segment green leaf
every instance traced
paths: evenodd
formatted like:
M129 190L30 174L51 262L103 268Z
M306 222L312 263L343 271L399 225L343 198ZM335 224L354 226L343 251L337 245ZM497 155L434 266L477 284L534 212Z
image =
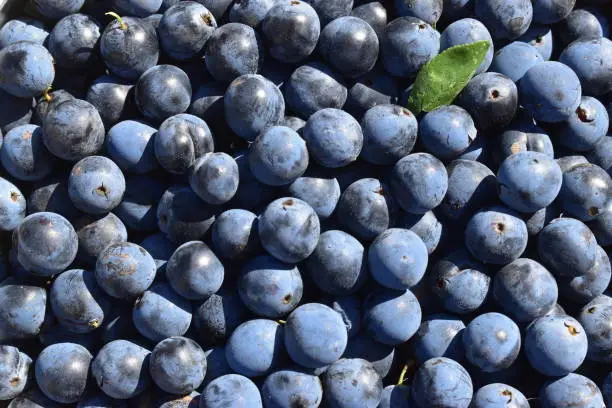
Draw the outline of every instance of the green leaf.
M490 45L488 41L478 41L473 43L458 45L447 49L435 57L422 67L417 76L408 101L408 107L415 115L423 111L428 112L441 106L450 104L465 87L485 58Z

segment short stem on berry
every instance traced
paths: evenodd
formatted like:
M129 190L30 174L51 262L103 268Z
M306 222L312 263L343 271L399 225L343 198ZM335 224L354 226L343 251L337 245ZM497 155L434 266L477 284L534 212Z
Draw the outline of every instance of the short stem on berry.
M124 20L123 20L121 16L114 12L108 12L104 14L107 15L111 16L116 19L119 22L121 30L125 31L129 28L128 27Z

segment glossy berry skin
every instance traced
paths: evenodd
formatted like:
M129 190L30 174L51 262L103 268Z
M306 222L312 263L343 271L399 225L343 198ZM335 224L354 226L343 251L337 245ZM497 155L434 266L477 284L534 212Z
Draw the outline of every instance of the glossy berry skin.
M562 21L557 24L558 28L557 37L563 46L568 45L574 41L580 39L595 39L609 36L609 25L606 17L602 14L600 9L593 7L586 8L576 8Z
M262 183L273 186L278 186L290 184L303 174L307 169L309 162L308 150L304 141L297 133L288 127L280 126L272 126L263 131L250 146L249 155L249 163L251 171L256 178Z
M273 7L278 3L274 0L255 0L253 1L248 1L235 3L231 6L228 17L231 23L240 23L254 28L259 26L270 10Z
M591 39L587 38L583 39L579 39L569 45L562 53L559 58L559 61L569 66L576 74L580 80L584 94L593 96L604 95L612 90L612 85L609 80L609 72L612 67L612 41L606 38ZM587 62L585 58L589 58L590 62Z
M483 130L494 128L500 128L508 125L515 115L518 107L518 92L515 83L509 78L501 74L490 72L486 72L471 79L457 99L457 104L467 110L472 117L478 129Z
M83 68L90 64L97 63L97 49L101 28L100 24L93 18L84 14L72 14L61 19L55 26L49 35L48 44L49 50L55 61L58 66L71 69Z
M283 337L283 326L274 321L265 319L254 319L243 323L236 328L230 337L225 347L226 357L230 366L236 373L250 377L250 378L264 376L276 369L281 361L284 352Z
M42 129L37 125L26 124L11 129L4 137L0 152L0 162L6 171L12 176L20 180L27 181L35 181L40 180L47 176L51 173L54 162L52 156L46 148L43 142Z
M21 266L32 273L42 276L52 276L66 269L76 257L78 245L77 235L72 225L63 217L55 213L43 212L30 215L23 220L15 232L17 258Z
M403 157L410 153L416 142L418 125L417 121L413 114L407 109L397 105L387 104L382 104L373 107L367 110L361 121L361 125L363 133L363 148L360 155L367 161L374 164L386 165L393 164Z
M122 199L125 189L125 179L119 167L111 160L103 156L90 156L81 160L75 164L70 173L68 180L68 192L71 200L78 209L89 214L100 215L104 214L110 211L118 205Z
M0 100L5 108L0 114L0 130L5 134L15 127L22 125L29 124L36 113L35 104L36 103L33 98L22 98L16 97L5 91L0 88ZM2 144L0 141L0 148Z
M552 379L541 388L538 396L543 408L560 408L573 405L579 406L592 407L605 406L603 397L600 390L594 382L588 378L578 374L571 373L563 377Z
M519 328L511 319L504 315L499 313L486 313L477 317L468 324L462 335L466 356L470 362L485 372L495 372L510 367L516 359L519 353L521 345L521 334Z
M415 76L422 66L438 54L440 47L440 33L422 20L412 17L401 17L390 22L385 29L380 41L381 60L386 71L394 77L406 78Z
M165 272L165 268L167 261L177 248L177 245L172 242L161 233L157 233L152 235L147 236L140 244L153 258L157 268L157 273L156 277L162 277Z
M20 284L15 279L7 278L0 285L0 308L3 312L0 316L0 341L5 343L15 340L35 338L40 331L45 318L47 295L45 289L35 286L28 286Z
M2 386L0 386L0 400L9 400L15 398L23 391L26 386L32 361L29 356L22 352L16 347L5 345L0 346L0 378L2 382Z
M62 403L74 403L80 400L85 392L89 371L89 367L93 357L88 350L79 345L71 343L61 343L49 346L42 350L36 361L35 368L36 381L41 390L46 396L55 401Z
M368 263L370 272L376 281L382 285L391 289L402 290L415 286L423 277L428 263L428 253L427 248L420 237L409 229L393 228L385 231L374 240L368 251Z
M26 200L19 189L12 183L4 178L0 177L0 231L11 231L19 226L19 225L26 215Z
M190 187L176 185L169 188L162 196L158 205L157 212L157 217L159 229L172 241L178 244L201 239L208 231L212 226L215 220L215 214L216 208L209 205L202 201L198 196Z
M260 75L249 75L238 76L228 87L223 99L226 120L230 128L242 138L248 141L254 140L259 133L268 127L279 123L284 116L285 108L285 103L281 92L272 82Z
M446 193L448 186L448 175L442 162L434 156L427 153L416 153L406 156L397 162L393 168L390 179L390 186L394 197L399 205L406 211L413 214L423 214L439 205L442 201Z
M338 203L337 212L340 224L352 234L359 238L366 240L371 240L389 228L395 221L398 209L397 205L388 186L376 179L372 178L365 178L356 181L347 187L342 194Z
M519 152L508 157L500 166L497 177L499 188L499 198L512 209L525 213L533 213L551 204L557 196L561 188L563 177L560 167L554 160L541 153L535 152Z
M102 75L93 81L88 90L86 100L94 106L97 110L107 129L109 129L125 117L131 115L135 109L133 98L133 84L114 76L108 75Z
M264 55L264 49L260 38L254 29L245 24L235 23L227 23L213 31L210 37L206 43L205 54L205 61L207 69L216 80L223 82L230 82L240 76L248 74L256 74L260 69L263 63ZM244 2L247 4L254 2Z
M43 97L39 98L36 102L36 106L31 118L32 122L36 124L43 124L43 122L48 113L61 103L74 98L74 96L69 92L65 90L57 90L49 93L49 95L51 100L49 101ZM22 98L18 98L22 101L25 100Z
M270 55L274 58L285 63L296 63L305 59L314 51L321 33L321 25L318 14L308 2L300 1L281 0L276 2L263 19L261 27Z
M334 408L347 408L357 406L361 406L365 408L376 408L380 401L383 387L381 378L372 365L372 364L362 359L357 358L355 359L342 359L334 363L329 367L324 376L325 391L324 397L329 407Z
M324 292L335 295L346 295L356 292L363 284L367 277L367 268L364 249L363 245L351 235L339 230L330 230L321 234L317 246L312 254L306 261L306 267L309 272L314 283Z
M533 9L533 21L537 23L546 24L550 24L558 22L566 18L575 6L576 0L543 0L541 1L534 2Z
M247 210L239 209L230 209L219 215L216 219L212 229L212 247L216 254L222 258L229 260L237 260L242 259L249 255L259 252L260 248L260 244L257 231L258 225L257 216L253 213Z
M612 179L609 174L598 166L590 164L582 164L574 167L563 173L563 184L559 196L562 209L567 213L583 221L591 221L608 209L612 198Z
M127 242L123 242L108 246L101 252L96 263L95 272L97 282L106 293L115 298L124 299L132 299L143 294L151 284L155 278L157 267L151 255L138 245Z
M73 269L62 273L55 279L49 293L50 302L54 315L61 325L71 332L78 333L89 333L102 325L111 305L110 300L97 284L95 278L94 273L80 269Z
M106 139L106 146L110 157L123 171L139 174L144 174L156 169L158 166L154 153L154 146L152 138L157 131L156 129L142 122L132 120L128 120L117 123L109 130Z
M127 176L126 183L126 190L121 202L113 211L127 227L136 231L145 232L151 232L157 230L157 220L156 216L157 204L164 192L165 185L151 177L142 175Z
M228 202L235 195L238 188L239 180L239 172L238 167L234 159L226 153L206 153L195 161L189 179L191 188L205 203L217 205Z
M361 300L358 295L350 295L346 296L337 296L328 298L325 304L340 314L347 329L349 340L356 337L360 333L361 325Z
M199 241L191 241L178 247L166 264L166 276L171 286L178 294L187 299L192 300L204 300L219 290L223 282L224 276L224 268L222 264L216 256L207 245Z
M306 0L316 11L321 20L321 25L324 26L331 22L331 21L340 17L349 15L354 4L354 0L336 0L332 1L320 0Z
M123 27L119 21L115 20L106 27L100 39L100 53L105 64L114 75L130 80L136 80L146 71L157 64L159 56L159 45L155 27L143 20L132 17L124 17L123 21L127 27Z
M406 385L387 385L383 390L381 395L381 399L379 403L378 408L409 408L412 400L411 395L411 388Z
M443 224L437 218L433 211L430 211L422 215L411 214L403 212L399 218L395 227L407 229L413 232L422 240L426 247L429 255L431 255L437 248L441 240L444 228Z
M300 273L296 266L282 263L266 254L252 259L245 264L238 281L238 293L246 307L259 316L275 319L287 315L299 304L303 293L303 285Z
M169 337L176 336L183 336L187 331L190 325L192 318L192 306L190 302L173 291L169 284L159 283L152 286L142 295L136 303L132 312L132 316L133 322L138 332L150 340L157 342Z
M450 359L443 357L437 357L426 361L418 370L413 381L412 390L412 394L415 401L421 406L428 406L428 404L435 406L447 407L466 408L470 405L473 393L473 388L471 379L467 371L458 363Z
M496 194L497 185L495 176L488 167L479 162L461 159L453 161L447 166L448 180L448 188L442 202L438 208L441 214L446 218L450 220L462 222L468 221L470 217L480 209L491 203L492 199Z
M342 110L331 108L327 108L321 110L310 116L303 130L302 136L308 145L310 153L315 160L325 167L332 168L343 167L356 160L362 150L363 140L363 135L362 130L358 122L350 115Z
M496 273L493 284L493 292L495 297L504 310L518 322L529 322L548 313L556 304L558 296L557 283L549 271L537 262L526 258L522 258L514 261L506 266Z
M386 377L391 369L395 358L395 347L383 344L374 340L366 334L362 334L349 339L347 346L342 358L349 359L358 358L363 359L371 363L374 368L381 378Z
M599 247L596 261L593 267L585 274L572 277L559 277L558 280L560 295L562 299L575 302L582 305L593 300L598 296L604 293L609 285L612 274L612 270L609 257L603 248Z
M446 357L461 362L464 358L464 349L462 335L465 325L461 320L453 316L445 314L432 314L421 325L412 340L414 351L418 361L422 363L432 358L439 357Z
M522 392L511 386L500 383L492 383L482 387L475 392L471 405L475 408L505 408L511 406L514 408L529 408L530 406L529 402Z
M340 198L341 193L340 186L337 179L333 178L301 177L288 186L288 191L291 196L302 200L309 204L316 213L320 220L328 219L334 212Z
M585 330L579 322L570 316L546 316L538 319L529 326L525 335L525 353L532 367L539 372L548 376L564 376L576 370L583 362L587 353L588 342Z
M304 408L316 408L321 404L323 396L323 391L320 379L316 376L301 372L297 369L285 369L275 372L267 376L261 389L262 398L266 407L275 408L282 408L289 407L297 401Z
M206 370L206 361L204 352L196 342L188 338L182 337L172 337L162 341L155 346L150 355L149 372L156 385L166 392L173 394L177 394L184 395L188 394L200 386L204 378Z
M607 211L600 215L596 219L589 223L589 227L595 235L599 244L603 246L608 246L612 244L612 211Z
M468 149L472 142L476 139L477 131L473 120L469 113L464 109L455 105L446 105L438 108L425 114L419 124L419 137L426 150L442 160L451 160L456 158L461 154Z
M98 353L91 364L91 372L101 390L107 395L113 398L122 399L126 399L134 397L142 393L150 383L150 379L148 371L150 351L128 340L115 340L105 345Z
M237 292L223 289L208 298L195 309L193 315L193 324L196 332L202 340L208 344L223 345L232 333L248 316L248 310L242 302Z
M493 41L489 32L483 23L473 18L465 18L453 22L443 31L440 37L440 51L443 51L451 47L464 44L469 44L478 41L486 41L490 44L486 55L483 61L477 69L475 74L480 74L486 72L491 65L494 51Z
M497 159L501 161L516 153L528 151L541 153L552 159L554 156L554 148L550 137L540 129L512 129L504 131L500 136L500 139L497 153Z
M518 38L527 31L532 21L533 15L533 9L531 1L527 0L513 0L509 1L503 0L476 0L474 9L476 17L486 25L494 40L504 39L508 39L512 40Z
M582 89L578 76L568 66L556 61L546 61L535 65L527 71L519 83L519 95L521 103L536 119L546 122L560 122L568 119L580 104Z
M203 155L214 151L214 143L212 134L210 129L206 122L196 116L189 114L178 114L167 119L161 124L154 139L154 149L157 160L162 167L168 172L174 174L185 174L193 165L197 159Z
M586 333L588 340L588 346L587 359L607 363L612 362L612 342L608 335L609 331L607 328L609 321L609 314L612 309L612 298L606 295L602 295L597 297L583 307L578 318Z
M516 40L527 43L535 47L539 54L540 54L544 61L550 60L553 52L553 39L551 26L546 25L540 25L533 23L525 33Z
M443 302L444 308L452 313L463 314L474 312L484 304L488 297L490 289L491 279L486 273L485 267L481 264L473 260L467 252L463 249L459 249L449 254L435 264L431 274L431 286L433 291Z
M158 65L148 70L140 76L135 87L135 93L136 103L139 109L144 116L156 122L161 122L174 115L187 111L191 101L192 90L189 78L185 72L176 66L168 65Z
M312 62L305 65L298 67L291 75L284 85L284 93L286 104L289 109L300 117L307 120L311 115L322 109L329 108L342 109L347 99L348 92L343 80L340 76L326 65L320 62Z
M405 105L402 103L398 103L398 98L400 94L396 80L388 74L380 67L375 66L370 72L356 79L356 81L349 89L347 101L343 109L348 112L356 118L362 118L367 110L377 105L394 104Z
M284 343L287 351L292 360L302 366L310 368L321 368L338 360L345 351L347 343L347 331L340 315L332 309L324 305L316 303L309 303L300 306L290 314L284 327Z
M216 28L217 24L215 18L209 10L201 4L192 0L191 2L180 2L172 6L165 11L159 25L158 32L162 50L175 60L187 60L196 57L202 53L207 42Z
M37 43L43 45L47 39L49 33L42 22L28 17L22 17L9 20L0 28L0 49L4 48L9 45L21 41L27 41Z
M547 266L553 274L564 276L577 276L587 274L591 268L595 265L598 253L597 244L595 237L585 224L575 219L569 218L561 218L554 220L541 231L538 237L538 254L541 262Z
M225 354L225 350L223 346L210 348L205 350L205 353L207 361L207 369L206 374L203 385L205 386L217 378L228 374L232 374L233 371L227 362Z
M399 16L408 16L418 18L432 25L435 25L441 16L443 9L443 0L419 0L415 1L405 0L395 0L395 6Z
M5 47L0 50L0 62L1 66L0 71L1 76L0 83L0 88L12 95L17 97L24 98L33 97L41 94L53 83L55 76L55 69L53 63L53 58L44 46L31 42L24 41L11 44Z
M491 66L491 71L497 72L506 76L515 82L518 82L531 67L544 60L536 48L528 43L519 41L515 41L496 51Z
M580 104L576 111L568 119L562 126L559 137L559 143L564 146L574 151L592 151L596 146L598 141L605 136L609 128L610 120L605 107L598 99L587 96L583 96Z
M374 2L365 3L361 5L356 5L351 12L350 15L361 19L369 24L380 37L387 23L387 11L381 2L373 1Z
M567 156L556 159L557 162L564 173L579 165L586 164L590 163L585 156L579 155L575 155L571 156Z
M114 6L120 13L134 16L143 18L148 16L159 11L160 7L162 6L163 0L113 0Z
M475 258L482 262L503 265L507 264L520 257L526 248L528 236L525 223L517 214L510 210L500 207L495 207L488 210L484 210L474 215L468 223L465 232L466 246Z
M422 314L418 300L410 290L400 291L381 288L371 292L364 302L364 312L363 325L366 332L377 341L389 345L398 345L408 340L415 334L419 327L421 322Z
M114 244L127 241L127 230L119 218L114 213L109 213L105 216L101 217L85 215L74 220L73 223L79 238L79 250L77 253L77 259L84 264L89 265L95 265L99 254L108 246Z
M262 245L270 254L283 262L294 263L304 260L315 250L320 234L320 226L318 217L312 208L302 200L286 197L275 200L268 205L259 220L259 234Z
M319 49L322 56L335 69L347 78L356 78L370 71L376 62L378 56L379 46L378 36L369 24L359 18L350 16L346 16L337 18L331 22L322 30L319 42ZM340 53L336 51L340 48L344 50Z
M44 119L43 130L43 140L49 152L62 159L72 161L77 161L94 154L100 150L104 142L105 132L104 125L98 112L94 106L86 101L78 99L71 99L60 103L50 110Z
M222 408L226 407L239 408L261 408L263 407L260 393L256 385L248 378L237 374L228 374L219 377L210 382L204 389L200 398L200 408Z

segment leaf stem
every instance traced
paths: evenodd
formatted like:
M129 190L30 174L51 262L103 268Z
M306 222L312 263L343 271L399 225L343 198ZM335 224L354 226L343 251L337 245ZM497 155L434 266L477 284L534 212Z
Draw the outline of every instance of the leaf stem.
M51 102L53 99L52 95L50 93L51 89L52 91L52 86L48 86L44 91L42 95L43 97L46 102Z
M397 385L401 385L404 383L406 374L410 366L410 364L405 364L400 374L400 376Z
M120 28L124 31L126 31L128 28L127 24L125 22L120 15L114 12L108 12L104 14L110 16L111 16L116 19L119 23L120 24Z

